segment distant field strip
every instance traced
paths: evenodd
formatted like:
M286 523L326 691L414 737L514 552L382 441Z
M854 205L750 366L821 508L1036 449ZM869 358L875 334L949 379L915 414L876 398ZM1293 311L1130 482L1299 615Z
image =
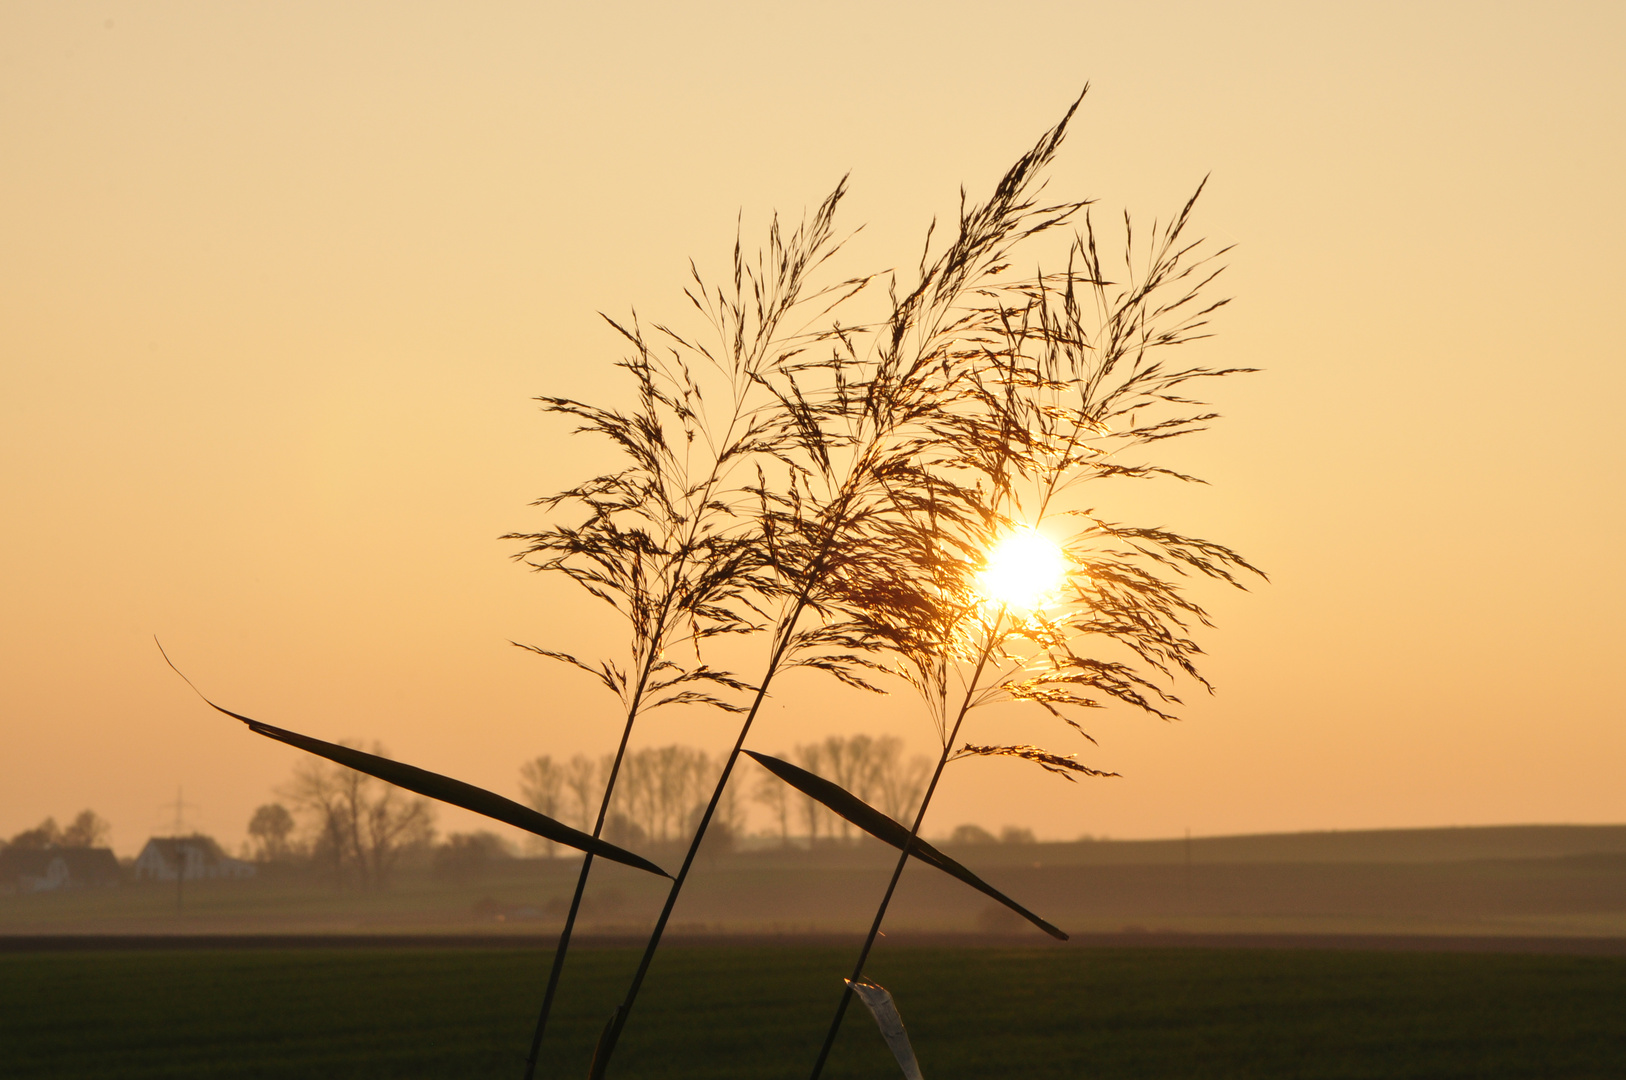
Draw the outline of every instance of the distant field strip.
M906 947L883 942L869 973L895 995L927 1076L937 1080L968 1078L1619 1077L1626 1057L1626 957L1267 949ZM229 950L68 951L0 954L0 1072L7 1077L456 1078L517 1076L544 973L546 951L528 949L238 949ZM848 947L783 945L678 948L662 956L650 975L647 1004L627 1031L614 1073L627 1078L805 1077L850 954ZM635 959L630 949L600 948L573 956L548 1042L546 1075L577 1077ZM897 1070L866 1016L846 1026L828 1077L892 1079Z
M1397 934L1273 933L1199 933L1145 930L1074 934L1066 945L1045 943L1051 948L1301 949L1351 951L1489 952L1610 956L1626 956L1626 937ZM554 949L557 935L488 932L453 934L418 933L318 934L0 934L0 953L73 952L279 950ZM861 940L860 934L776 933L669 934L668 948L855 947ZM892 944L905 947L1010 949L1034 946L1032 934L904 931L889 935ZM587 934L573 937L575 949L622 949L643 947L645 937L633 933L610 936Z
M1094 934L1133 930L1193 933L1626 937L1626 851L1615 850L1626 829L1600 826L1445 830L1225 838L1173 841L961 845L952 855L996 887L1071 934ZM256 880L188 882L183 897L168 883L0 895L0 935L112 933L557 933L573 889L576 861L562 859L508 859L460 876L437 875L427 868L402 868L391 890L342 893L321 875L285 866L268 866ZM673 926L680 933L862 934L890 873L889 849L872 844L812 851L758 851L719 855L699 862ZM917 866L906 872L887 922L887 932L1021 931L1021 919L947 876ZM585 897L582 933L641 938L665 895L656 878L619 867L604 867Z

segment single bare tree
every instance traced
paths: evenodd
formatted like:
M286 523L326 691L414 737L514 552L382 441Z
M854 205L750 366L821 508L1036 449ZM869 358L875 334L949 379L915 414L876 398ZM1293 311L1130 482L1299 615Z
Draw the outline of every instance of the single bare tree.
M259 806L252 816L247 828L255 860L261 862L270 862L286 859L294 853L293 835L296 825L293 817L287 808L280 803L270 803Z
M804 796L797 796L797 803L807 830L807 842L810 850L817 846L819 833L821 824L826 824L831 815L823 806L811 799ZM813 773L820 773L824 766L824 748L819 743L796 746L795 758L802 767Z
M932 771L931 762L923 755L914 755L904 760L901 740L891 735L875 740L875 752L877 756L875 803L884 812L895 819L904 820L914 813Z
M752 792L752 800L766 807L779 829L781 847L790 848L790 788L770 773L764 771L759 774L757 783ZM782 753L776 756L784 757Z
M566 770L548 755L541 755L521 766L521 790L528 805L539 812L552 817L559 817L564 800L566 783ZM557 846L553 841L532 837L539 842L548 858L554 857Z
M600 764L582 754L575 754L565 770L564 783L570 797L571 808L574 812L571 820L578 828L586 830L592 827L594 814L604 788L604 771Z
M305 760L296 767L293 778L280 792L304 816L313 835L312 850L316 855L329 861L340 884L371 892L385 887L403 851L427 845L433 836L433 803L360 772L316 760ZM380 757L387 756L376 743L372 752Z

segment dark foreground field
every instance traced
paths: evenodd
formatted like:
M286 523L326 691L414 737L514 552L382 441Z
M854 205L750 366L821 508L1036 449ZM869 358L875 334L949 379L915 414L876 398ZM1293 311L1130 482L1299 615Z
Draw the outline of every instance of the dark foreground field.
M879 949L870 974L894 992L928 1078L1229 1077L1620 1077L1626 1067L1626 957L1265 950L893 947ZM13 1080L29 1077L518 1078L548 951L275 949L0 954L0 1073ZM806 1074L851 956L847 947L775 945L673 948L658 961L617 1059L616 1075L629 1078L799 1078ZM593 1042L635 959L626 949L587 949L574 955L547 1047L545 1077L582 1077ZM866 1013L853 1012L826 1076L890 1078L899 1075Z

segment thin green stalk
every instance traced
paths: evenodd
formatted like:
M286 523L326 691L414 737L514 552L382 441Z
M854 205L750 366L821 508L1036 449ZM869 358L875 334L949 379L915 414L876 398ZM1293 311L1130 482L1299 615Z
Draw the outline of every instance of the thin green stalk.
M559 982L594 857L591 852L585 852L567 917L558 943L526 1063L524 1080L533 1080L541 1045ZM596 838L600 836L606 819L617 776L623 760L637 712L637 699L629 712L606 785L605 792L592 834ZM648 670L647 665L638 690L640 698Z
M911 853L912 846L919 833L931 799L945 767L951 756L953 746L964 720L972 705L972 700L983 671L997 641L998 626L1003 622L1005 611L1003 605L992 626L968 685L953 727L946 737L942 754L923 797L909 834L854 967L853 972L845 987L825 1039L812 1070L811 1080L818 1080L834 1044L845 1013L853 996L852 984L862 978L864 966L876 940L889 905Z
M602 1035L591 1066L590 1080L602 1080L618 1040L632 1009L708 827L720 802L726 785L772 680L795 636L795 628L810 599L814 584L822 573L824 562L838 530L831 528L784 622L762 680L687 851L681 867L674 880L623 1003L619 1005ZM839 517L844 514L849 498L843 498Z
M776 651L774 659L742 726L740 733L726 761L717 785L700 821L680 869L676 875L625 999L617 1011L594 1059L591 1078L603 1077L611 1053L634 1003L709 824L718 806L725 787L761 703L765 698L768 685L789 640L788 634Z
M616 782L650 676L659 657L673 598L673 589L669 588L654 623L655 633L649 645L638 683L630 700L627 716L592 833L595 838L600 835L606 821ZM592 853L584 853L583 861L556 951L527 1059L524 1080L533 1080L541 1046L593 862ZM673 571L674 582L681 574L700 527L700 514L690 520L687 539ZM725 439L731 438L740 420L743 392L736 390L733 414ZM701 493L699 505L704 506L720 478L715 465Z

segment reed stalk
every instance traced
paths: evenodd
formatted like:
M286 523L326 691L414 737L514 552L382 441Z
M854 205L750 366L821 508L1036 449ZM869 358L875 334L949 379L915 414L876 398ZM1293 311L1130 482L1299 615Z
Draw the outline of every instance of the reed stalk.
M722 793L775 675L790 667L812 667L853 685L874 689L864 673L879 666L871 655L886 644L872 633L876 620L851 618L847 598L861 592L911 611L919 610L916 593L890 582L886 567L916 505L901 493L926 490L933 501L955 489L935 474L942 458L943 432L975 400L971 370L998 328L997 307L978 297L1003 295L1008 289L991 280L1006 268L1012 247L1069 220L1084 203L1041 206L1036 200L1042 177L1079 102L1067 115L1006 173L988 202L961 209L958 234L934 261L923 260L917 283L901 297L893 284L889 314L877 324L850 328L834 325L821 337L832 349L828 357L787 368L762 381L775 393L788 442L777 458L786 476L782 486L770 484L765 470L758 483L760 541L778 586L763 593L784 602L756 692L625 996L602 1033L590 1076L604 1077ZM965 500L948 500L938 512L954 514Z
M971 698L968 694L962 704L911 824L908 838L900 854L854 966L852 975L847 981L825 1040L814 1064L812 1076L817 1080L834 1045L842 1020L854 994L853 985L863 977L863 970L903 871L912 853L911 848L921 829L929 804L951 755L951 747L970 708ZM995 640L991 633L979 656L972 677L972 685L976 683L991 654ZM995 621L995 633L1006 614L1002 607Z
M626 715L591 835L602 833L636 719L649 708L670 704L704 704L739 712L734 703L695 683L738 693L752 687L702 662L699 646L711 636L752 632L759 627L753 594L763 592L763 565L748 521L739 514L738 474L774 448L775 420L756 400L765 381L796 356L800 346L782 339L781 324L803 305L824 301L834 306L863 287L859 280L808 293L808 276L839 249L830 229L845 183L836 188L809 221L785 238L775 219L765 248L751 267L735 242L732 295L707 288L696 271L688 299L711 317L720 345L710 347L661 325L657 330L670 356L654 349L637 323L610 323L635 349L620 365L636 378L639 405L630 415L552 396L540 399L547 410L576 417L584 430L607 436L633 460L630 466L537 502L551 511L571 504L587 511L584 524L504 537L528 543L519 556L538 570L563 572L626 617L631 631L631 677L614 662L586 663L569 654L534 646L520 646L587 671L623 699ZM584 857L556 951L526 1061L525 1078L532 1078L594 860ZM730 406L720 425L709 421L702 386L709 376L722 382ZM671 650L686 643L694 649L693 659L679 664ZM697 453L705 474L695 476Z
M900 549L928 562L937 617L902 622L886 606L863 608L863 597L850 598L860 617L895 620L874 630L904 659L902 670L926 701L938 723L943 750L814 1063L812 1079L820 1077L945 767L950 761L969 756L1016 756L1066 777L1117 775L1081 765L1073 758L1031 746L955 744L970 710L1002 698L1035 701L1089 737L1061 707L1098 708L1105 697L1166 719L1179 700L1154 679L1182 672L1211 690L1193 666L1198 647L1183 633L1187 617L1208 624L1205 611L1145 564L1213 577L1241 587L1235 572L1258 570L1225 547L1164 532L1110 527L1086 511L1066 511L1090 522L1068 545L1073 589L1056 615L1040 610L1002 630L1008 610L1002 603L992 622L980 617L973 593L978 561L964 553L988 550L1017 521L1037 528L1062 493L1081 482L1112 477L1188 476L1116 459L1124 449L1199 430L1214 414L1178 412L1197 403L1173 392L1193 379L1238 373L1197 368L1164 368L1152 351L1197 339L1210 313L1226 301L1203 305L1197 298L1217 273L1183 236L1196 194L1171 224L1155 236L1145 268L1117 286L1106 278L1088 214L1064 275L1039 277L1026 306L1004 313L1005 342L987 353L981 417L956 429L954 443L966 468L983 482L959 490L988 494L969 512L944 522L933 515L917 523L918 543ZM1126 648L1147 670L1081 656L1074 644L1092 635ZM970 665L951 718L948 706L951 677L962 658ZM1101 537L1129 540L1129 550L1093 551ZM1177 415L1135 420L1136 412L1173 404ZM1080 290L1089 290L1096 325L1087 328ZM1125 218L1126 263L1133 258L1133 234ZM969 534L949 543L944 531L969 526ZM1028 656L1014 655L1011 644L1025 640L1032 648ZM1020 492L1033 495L1032 514L1023 515ZM990 657L1008 660L987 679ZM966 626L982 643L967 651ZM1124 415L1132 418L1126 429L1113 430Z

